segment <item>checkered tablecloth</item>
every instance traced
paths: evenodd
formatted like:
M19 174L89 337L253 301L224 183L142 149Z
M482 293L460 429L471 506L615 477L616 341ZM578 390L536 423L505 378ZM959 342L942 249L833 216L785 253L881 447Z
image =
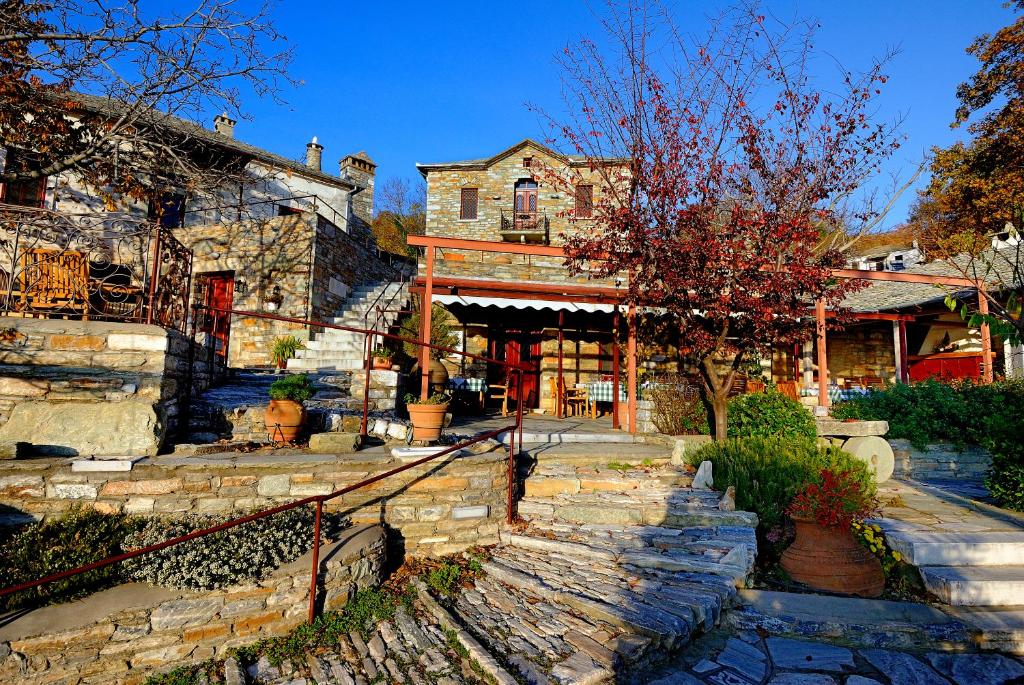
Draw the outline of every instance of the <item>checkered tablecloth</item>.
M828 394L830 402L836 402L849 400L869 394L872 390L860 387L848 388L850 389L840 388L838 385L832 384L828 386ZM809 397L816 397L819 389L815 386L801 388L800 396Z
M479 378L457 377L449 378L449 388L458 391L466 391L479 393L488 391L488 385L485 379Z
M607 381L600 381L583 384L576 384L577 388L587 388L590 401L599 402L613 402L613 382ZM625 403L628 401L627 394L628 387L626 382L620 382L619 393L619 403ZM646 383L641 385L637 390L640 391L649 387L653 387L652 384Z

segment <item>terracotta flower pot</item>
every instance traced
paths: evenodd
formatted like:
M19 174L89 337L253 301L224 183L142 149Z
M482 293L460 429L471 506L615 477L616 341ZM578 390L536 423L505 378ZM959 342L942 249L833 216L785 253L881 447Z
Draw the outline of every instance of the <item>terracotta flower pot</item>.
M448 408L448 403L439 405L417 404L411 404L407 406L413 425L413 440L429 442L438 440L440 438L446 412Z
M827 528L812 520L794 519L796 530L796 539L781 557L781 565L792 579L813 588L837 593L867 597L877 597L882 593L885 583L884 573L880 561L856 541L849 530L838 528Z
M428 382L432 393L437 392L443 392L447 386L449 375L447 369L441 361L431 357L428 368ZM410 370L414 385L413 387L420 387L420 381L421 375L419 361Z
M265 412L265 423L270 439L274 442L293 442L296 438L300 429L304 422L306 414L303 404L290 400L271 400Z
M374 357L372 361L372 369L379 370L388 370L392 367L392 362L391 358L382 358Z

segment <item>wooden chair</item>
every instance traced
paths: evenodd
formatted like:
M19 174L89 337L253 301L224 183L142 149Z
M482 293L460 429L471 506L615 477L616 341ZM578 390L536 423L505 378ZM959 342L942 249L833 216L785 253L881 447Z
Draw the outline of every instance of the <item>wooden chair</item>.
M883 390L886 384L884 379L878 376L864 376L862 379L862 386L869 389L876 390Z
M746 393L761 393L765 391L766 385L763 381L748 380L746 386Z
M510 380L505 384L488 384L488 394L487 398L493 400L501 400L500 407L501 416L506 417L510 414L508 405L509 403L509 391L511 384Z
M89 285L88 262L80 252L34 248L23 253L21 260L21 270L18 276L20 298L22 309L32 313L44 313L61 311L80 314L84 320L88 320L89 306Z
M796 381L782 381L777 384L777 388L780 393L796 401L800 402L799 389Z

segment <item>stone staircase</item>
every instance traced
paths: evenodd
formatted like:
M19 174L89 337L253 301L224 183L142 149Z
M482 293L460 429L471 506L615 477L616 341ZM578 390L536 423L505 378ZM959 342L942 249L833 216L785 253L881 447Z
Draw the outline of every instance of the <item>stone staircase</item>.
M366 351L363 334L335 329L325 329L305 344L305 349L299 350L296 357L288 361L288 371L345 370L358 370L364 368ZM388 309L404 309L408 301L408 285L396 282L379 282L358 286L353 290L349 299L333 318L327 318L327 322L356 328L373 327L377 316L371 313L370 317L364 320L364 316L373 306L375 302L384 305L395 295ZM396 322L400 315L391 312L384 314L381 324L374 329L386 332Z
M756 548L754 514L719 510L720 493L689 488L693 479L684 469L670 465L663 446L658 459L633 454L633 465L614 463L615 450L590 445L559 454L558 448L544 450L525 478L525 495L518 505L522 523L500 534L502 542L482 565L484 576L452 602L457 619L524 682L569 684L642 682L642 673L718 624L723 611L732 606L752 570Z
M908 562L918 567L927 589L945 603L954 606L1000 606L1024 604L1024 530L1017 531L990 531L970 533L918 531L889 531L886 536L890 546L901 553Z

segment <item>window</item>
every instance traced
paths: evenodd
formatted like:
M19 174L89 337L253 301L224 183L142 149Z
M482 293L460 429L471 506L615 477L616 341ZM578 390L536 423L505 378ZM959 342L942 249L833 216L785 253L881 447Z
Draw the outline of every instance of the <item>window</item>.
M463 188L461 191L460 214L460 219L469 220L477 218L478 206L478 188Z
M148 218L163 227L173 228L182 226L184 215L184 196L180 194L171 192L163 192L156 198L150 200L148 210Z
M8 204L29 207L40 207L44 206L47 178L43 176L37 178L11 181L0 185L0 201ZM14 172L23 172L40 168L40 161L35 156L13 148L8 148L5 169Z
M593 185L580 185L576 187L575 210L575 216L578 218L591 218L593 214Z
M524 157L522 160L522 166L525 168L530 168L532 165L532 157Z

